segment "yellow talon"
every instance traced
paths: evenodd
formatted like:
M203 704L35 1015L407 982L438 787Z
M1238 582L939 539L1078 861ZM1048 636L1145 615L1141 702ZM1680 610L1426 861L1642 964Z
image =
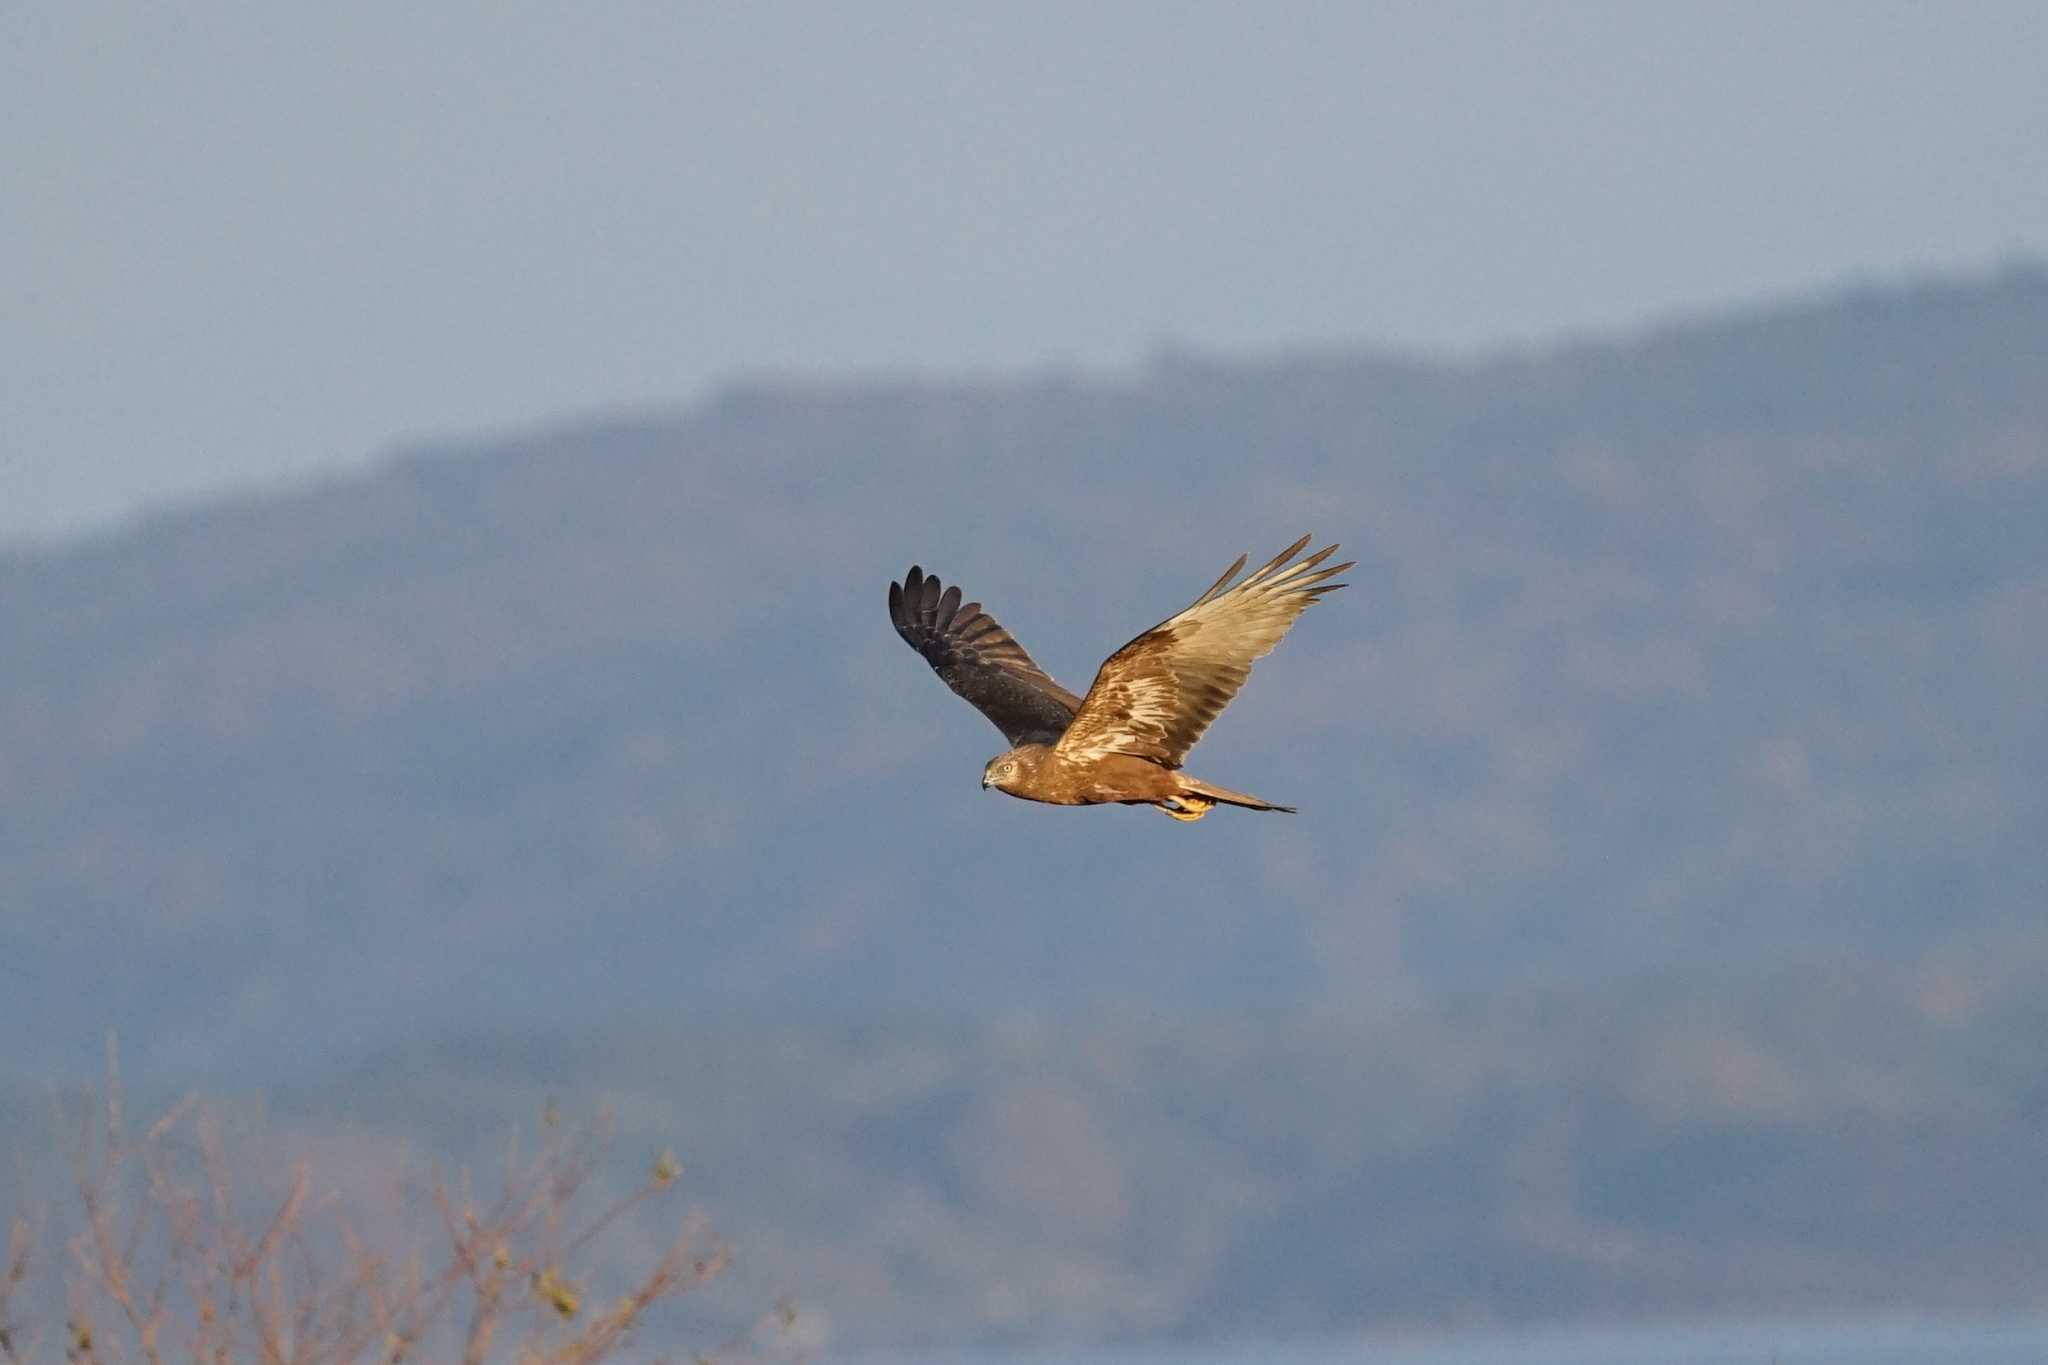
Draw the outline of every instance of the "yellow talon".
M1205 798L1188 795L1168 799L1175 804L1155 803L1162 812L1179 821L1195 821L1203 818L1216 803Z

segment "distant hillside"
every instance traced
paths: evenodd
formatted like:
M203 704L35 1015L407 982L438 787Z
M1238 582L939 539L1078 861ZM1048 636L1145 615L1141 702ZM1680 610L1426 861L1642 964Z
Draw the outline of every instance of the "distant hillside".
M2048 273L2019 269L1983 281L1864 291L1627 338L1456 364L1338 351L1243 362L1173 357L1132 378L737 387L697 411L559 428L496 447L419 453L361 479L214 507L0 565L0 947L10 965L0 1022L43 1068L88 1062L113 1023L137 1066L176 1076L305 1066L442 1029L563 1025L692 1005L1353 1005L1526 980L1580 981L1856 951L1903 964L2038 939L2048 892L2048 304ZM980 794L976 775L1000 737L943 689L887 628L884 585L914 561L966 586L1076 689L1108 649L1187 602L1237 552L1274 550L1306 528L1346 542L1356 584L1306 619L1197 753L1196 771L1302 806L1298 819L1221 816L1184 829L1147 811L1057 812Z
M660 1319L653 1347L721 1340L790 1299L840 1347L1111 1338L1263 1338L1506 1324L2048 1309L2038 1249L2048 1221L2047 953L1894 970L1861 956L1719 976L1672 971L1608 989L1548 988L1447 997L1421 1006L1336 1009L701 1011L599 1029L473 1032L391 1050L225 1105L238 1170L310 1157L317 1190L377 1230L402 1182L453 1163L484 1187L509 1149L529 1150L544 1112L615 1115L620 1137L610 1175L624 1188L665 1148L682 1154L688 1200L709 1212L736 1261L710 1295ZM0 1091L0 1148L41 1179L16 1186L49 1242L62 1243L63 1126L44 1086ZM611 1243L620 1279L660 1229L640 1219ZM165 1088L134 1085L130 1116L155 1115Z
M361 479L169 517L60 550L0 558L1 1150L44 1150L49 1076L92 1067L112 1026L137 1089L209 1085L358 1177L402 1151L473 1158L548 1099L615 1106L631 1153L672 1143L740 1256L733 1312L793 1293L851 1342L1301 1331L1405 1324L1871 1308L2041 1307L2048 1080L2040 986L2048 956L2048 273L2019 269L1982 281L1863 291L1625 338L1451 364L1362 352L1161 361L1135 377L736 388L697 411L567 427L496 447L419 453ZM1240 550L1266 554L1311 528L1360 558L1352 587L1309 615L1195 754L1198 773L1302 806L1295 819L1223 813L1186 828L1145 811L1054 812L977 790L998 740L889 630L884 585L913 561L963 584L1077 690L1110 648L1186 603Z
M541 1038L472 1036L403 1050L270 1097L272 1129L369 1170L405 1151L492 1153L554 1101L579 1114L609 1102L625 1123L632 1174L665 1145L686 1154L690 1186L737 1248L736 1272L710 1308L741 1314L788 1295L823 1317L839 1345L1017 1338L1276 1337L1394 1327L1923 1310L1957 1313L2048 1307L2038 1252L2048 1221L2048 998L2039 990L2048 956L1899 972L1855 958L1723 977L1670 972L1620 988L1452 997L1427 1006L1329 1011L867 1012L852 1016L706 1015Z

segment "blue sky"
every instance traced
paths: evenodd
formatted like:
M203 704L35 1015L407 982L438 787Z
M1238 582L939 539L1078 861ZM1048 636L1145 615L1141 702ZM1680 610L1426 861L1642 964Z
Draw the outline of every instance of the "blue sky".
M161 5L73 0L0 11L0 541L60 537L165 504L346 469L402 446L627 405L677 406L745 373L953 372L1131 364L1163 344L1236 352L1331 340L1459 349L1614 327L1843 283L2048 255L2048 7L2037 3L1861 4L906 5Z

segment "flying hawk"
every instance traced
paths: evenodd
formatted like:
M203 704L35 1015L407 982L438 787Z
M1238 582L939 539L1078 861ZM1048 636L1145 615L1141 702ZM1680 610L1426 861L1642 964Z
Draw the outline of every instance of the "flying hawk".
M1242 556L1188 608L1128 642L1104 662L1084 699L1064 689L1037 666L1019 643L977 604L915 566L889 590L890 615L899 634L928 661L944 682L996 724L1013 747L987 762L981 784L1020 798L1060 805L1149 804L1182 821L1198 820L1218 803L1263 811L1295 810L1186 776L1179 770L1186 754L1245 683L1253 662L1269 653L1308 606L1344 584L1326 581L1355 562L1318 569L1336 548L1335 544L1295 562L1311 538L1306 536L1233 585L1247 558Z

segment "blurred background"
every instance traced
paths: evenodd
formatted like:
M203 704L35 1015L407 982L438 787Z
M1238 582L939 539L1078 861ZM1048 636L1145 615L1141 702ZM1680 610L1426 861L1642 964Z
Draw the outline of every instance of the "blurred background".
M614 1112L625 1147L674 1148L738 1257L713 1318L795 1298L828 1349L1326 1339L1344 1334L1940 1315L1981 1324L2048 1307L2048 1000L2048 161L2048 8L2013 4L1164 6L12 6L0 16L0 1071L0 1140L43 1145L50 1089L96 1076L112 1029L132 1088L223 1095L350 1180L406 1153L473 1153L552 1102ZM1268 555L1305 531L1344 542L1354 586L1309 615L1197 751L1202 775L1303 808L1295 819L1042 809L978 791L999 737L893 636L883 594L913 561L965 587L1075 691L1114 646L1182 606L1241 551Z

